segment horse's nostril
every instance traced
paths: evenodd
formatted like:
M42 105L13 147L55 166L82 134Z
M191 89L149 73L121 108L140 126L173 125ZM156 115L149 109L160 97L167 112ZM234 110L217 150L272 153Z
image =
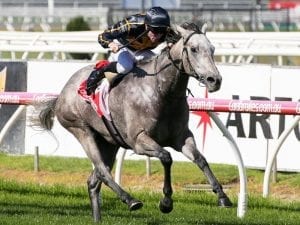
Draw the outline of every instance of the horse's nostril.
M212 77L208 77L207 80L208 83L215 83L217 81Z
M210 76L206 78L206 83L208 88L209 86L208 90L209 92L213 92L219 90L221 86L222 79L217 77L211 76Z

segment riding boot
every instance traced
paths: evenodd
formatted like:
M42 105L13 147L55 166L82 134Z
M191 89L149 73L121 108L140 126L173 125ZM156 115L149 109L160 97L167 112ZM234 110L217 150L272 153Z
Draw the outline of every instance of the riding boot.
M86 89L87 95L91 95L96 89L97 88L97 84L105 77L105 72L108 72L117 73L117 62L111 62L106 66L102 68L97 70L98 69L93 70L89 76L87 80Z

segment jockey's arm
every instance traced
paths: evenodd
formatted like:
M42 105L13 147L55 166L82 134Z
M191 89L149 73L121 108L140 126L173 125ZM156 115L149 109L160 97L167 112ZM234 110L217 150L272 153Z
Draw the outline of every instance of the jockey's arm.
M114 39L118 39L124 37L125 37L128 35L129 31L130 28L126 19L123 20L109 27L103 32L98 35L98 41L101 46L105 48L109 48L110 43L112 43Z

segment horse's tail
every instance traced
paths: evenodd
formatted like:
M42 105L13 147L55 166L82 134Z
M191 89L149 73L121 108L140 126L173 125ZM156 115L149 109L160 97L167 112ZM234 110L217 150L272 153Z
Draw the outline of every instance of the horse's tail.
M47 100L47 101L40 104L34 106L35 109L30 119L31 124L30 125L31 127L36 128L41 128L45 130L51 130L53 126L55 114L55 105L56 107L57 98L55 98L53 99Z

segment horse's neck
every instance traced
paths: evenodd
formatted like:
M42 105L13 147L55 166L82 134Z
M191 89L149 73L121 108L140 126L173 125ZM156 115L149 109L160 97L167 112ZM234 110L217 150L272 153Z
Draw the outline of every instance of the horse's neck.
M158 84L161 94L163 94L167 95L171 97L185 97L186 93L186 90L188 82L188 76L185 74L180 73L179 68L180 70L181 64L182 63L178 63L179 59L181 62L182 52L177 50L179 49L177 47L176 49L171 49L169 54L167 51L170 51L168 50L158 57L157 60L156 70L159 71L161 69L166 67L166 69L158 73ZM173 63L177 62L175 65ZM176 62L172 62L172 60L174 61Z

